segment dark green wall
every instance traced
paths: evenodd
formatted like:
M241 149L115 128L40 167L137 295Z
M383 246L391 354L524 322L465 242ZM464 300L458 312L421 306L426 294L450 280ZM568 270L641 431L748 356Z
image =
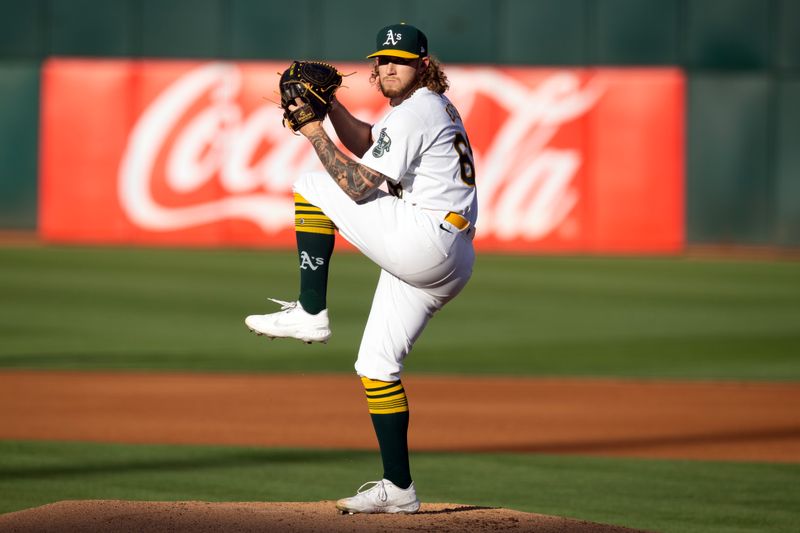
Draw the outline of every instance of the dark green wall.
M11 229L27 229L35 227L36 221L37 188L36 175L37 170L39 69L37 64L29 61L23 62L2 61L0 65L0 228Z
M334 61L361 60L372 45L376 29L388 22L405 21L422 27L430 37L432 52L446 63L483 63L578 66L599 65L680 65L688 71L687 164L687 234L690 243L716 243L800 245L800 0L409 0L375 7L374 0L301 0L291 3L268 0L0 0L0 147L0 227L35 227L37 109L33 94L38 88L38 66L48 56L262 59L320 58Z

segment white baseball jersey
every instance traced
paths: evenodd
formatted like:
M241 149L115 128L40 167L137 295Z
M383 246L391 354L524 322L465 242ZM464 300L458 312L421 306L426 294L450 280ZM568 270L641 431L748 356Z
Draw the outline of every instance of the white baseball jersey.
M421 87L410 97L394 108L372 127L373 145L360 160L362 164L385 175L392 183L401 185L403 198L423 208L454 212L464 215L473 225L477 218L477 207L474 165L467 135L458 112L448 98Z
M302 175L295 183L294 190L323 211L335 224L340 234L382 268L355 367L358 374L375 380L394 381L400 379L404 359L430 318L450 300L458 294L470 278L475 257L472 242L477 211L474 165L465 130L456 110L447 98L422 88L388 113L373 127L373 144L362 158L362 164L380 172L404 189L400 199L381 190L364 201L354 203L325 172ZM460 213L471 225L463 231L444 219L448 212Z

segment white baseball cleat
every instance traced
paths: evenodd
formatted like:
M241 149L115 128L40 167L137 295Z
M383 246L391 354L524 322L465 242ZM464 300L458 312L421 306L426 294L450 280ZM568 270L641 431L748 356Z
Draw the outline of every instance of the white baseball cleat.
M364 483L359 489L357 494L351 497L338 500L335 507L343 513L388 513L411 514L418 512L420 505L413 482L407 489L401 489L386 479ZM371 488L365 489L369 484L373 484Z
M270 300L281 305L281 311L262 315L251 315L246 317L245 324L250 330L259 335L265 335L271 338L295 338L307 343L318 342L326 343L331 335L327 310L326 309L315 315L307 313L298 302L287 302L270 298Z

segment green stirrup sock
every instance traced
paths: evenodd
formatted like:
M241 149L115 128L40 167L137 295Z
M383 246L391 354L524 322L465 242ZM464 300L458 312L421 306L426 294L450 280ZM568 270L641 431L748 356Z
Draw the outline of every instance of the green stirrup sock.
M408 488L412 482L410 471L407 437L409 422L409 412L407 400L403 386L401 382L386 382L373 380L361 377L365 388L370 414L379 444L384 470L383 477L402 489Z
M300 290L299 301L304 310L311 314L316 314L328 307L326 301L329 267L329 262L333 252L335 243L335 227L331 220L318 208L309 203L299 194L295 193L295 225L300 271Z

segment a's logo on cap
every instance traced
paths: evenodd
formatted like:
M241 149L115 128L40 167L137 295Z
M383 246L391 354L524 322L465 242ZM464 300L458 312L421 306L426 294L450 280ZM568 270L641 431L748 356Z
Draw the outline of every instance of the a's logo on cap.
M387 32L387 38L383 44L384 46L389 45L395 45L402 39L402 34L398 33L394 33L390 28Z

